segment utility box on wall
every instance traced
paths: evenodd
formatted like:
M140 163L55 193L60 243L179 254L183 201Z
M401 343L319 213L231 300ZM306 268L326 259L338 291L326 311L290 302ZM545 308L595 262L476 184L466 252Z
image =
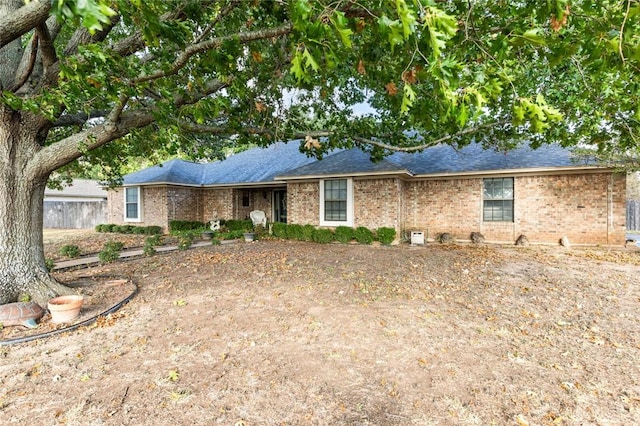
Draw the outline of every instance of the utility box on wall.
M420 231L411 231L411 245L424 245L425 241L424 232Z

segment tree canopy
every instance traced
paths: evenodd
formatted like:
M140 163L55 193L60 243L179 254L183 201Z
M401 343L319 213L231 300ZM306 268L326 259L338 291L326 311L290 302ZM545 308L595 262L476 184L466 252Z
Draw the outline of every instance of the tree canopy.
M0 42L2 103L10 109L25 111L46 119L38 162L51 172L81 158L74 166L99 164L114 172L129 156L151 157L179 153L197 158L213 158L226 146L307 137L307 147L318 154L332 146L360 146L378 156L389 150L415 150L441 142L463 144L473 139L509 147L525 138L536 144L554 141L567 145L586 143L607 151L637 151L638 105L639 3L630 1L451 1L409 0L320 3L316 1L115 1L1 0L7 13L0 15ZM354 115L352 106L365 102L373 108L369 113Z

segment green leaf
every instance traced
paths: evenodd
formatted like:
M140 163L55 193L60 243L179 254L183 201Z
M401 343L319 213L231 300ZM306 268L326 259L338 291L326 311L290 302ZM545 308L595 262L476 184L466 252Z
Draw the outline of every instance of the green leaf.
M403 88L403 97L401 107L401 113L404 114L408 113L409 110L413 104L416 98L416 94L411 85L405 84Z
M303 52L303 56L305 61L305 66L310 66L314 71L318 71L320 67L316 61L307 48L305 48Z
M298 81L304 80L305 74L302 64L303 59L300 51L296 50L292 58L290 71Z
M544 37L540 34L541 30L537 28L533 28L525 32L521 37L527 41L533 44L540 45L546 45L546 42Z

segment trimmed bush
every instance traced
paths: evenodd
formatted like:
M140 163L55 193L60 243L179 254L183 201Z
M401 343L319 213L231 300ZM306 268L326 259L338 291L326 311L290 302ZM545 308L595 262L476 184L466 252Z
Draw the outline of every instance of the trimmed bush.
M184 232L186 233L181 234L178 239L178 249L181 250L185 250L189 248L193 243L193 239L194 239L192 234L188 232Z
M243 238L244 231L240 230L236 231L233 231L216 234L216 237L222 240L230 240Z
M60 254L69 258L75 258L79 256L80 254L80 250L78 246L74 245L70 244L72 245L66 245L60 248Z
M395 240L396 232L395 228L385 227L381 227L376 230L376 235L381 244L385 245L389 245Z
M308 224L303 226L302 225L300 239L304 241L313 241L313 236L315 229L316 228L312 225Z
M122 242L114 241L108 241L103 245L103 250L98 253L98 257L101 262L105 263L109 263L113 262L119 258L121 250L124 248L124 244Z
M329 229L323 228L316 228L318 229L314 229L313 236L313 241L318 243L322 243L324 244L332 242L334 238L333 232Z
M373 235L372 231L365 227L360 226L362 227L357 227L354 232L354 236L357 242L361 244L371 244L373 241Z
M147 235L158 235L162 234L162 227L160 226L146 226L148 227L144 227L145 231L144 233Z
M163 243L163 239L161 235L157 234L156 235L150 236L145 239L145 245L158 246L162 245Z
M143 247L143 254L146 256L151 256L155 254L156 254L156 250L154 246L151 244L145 243L145 245Z
M179 233L186 231L190 231L194 230L202 232L206 226L205 222L193 221L173 220L169 222L169 233L173 235L177 235Z
M354 239L354 231L352 227L343 226L339 226L335 228L334 236L335 240L342 243L348 243Z
M250 220L225 220L224 225L228 231L242 231L253 232L253 222Z
M298 240L302 240L303 236L303 226L298 224L289 224L287 227L287 238L289 239Z
M278 238L283 238L283 239L287 237L287 226L289 226L285 223L284 223L277 222L273 223L273 235Z

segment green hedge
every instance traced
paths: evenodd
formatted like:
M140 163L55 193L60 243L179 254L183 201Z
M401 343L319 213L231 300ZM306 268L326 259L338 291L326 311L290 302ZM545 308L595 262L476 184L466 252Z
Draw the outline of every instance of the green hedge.
M334 238L333 232L329 229L323 228L315 228L313 234L313 241L318 243L322 243L324 244L332 242Z
M205 222L195 221L173 220L169 222L169 233L173 235L173 234L180 233L186 231L201 231L206 229L207 227Z
M376 230L376 235L378 240L381 244L385 245L389 245L395 240L396 234L396 230L393 228L385 227L381 227Z
M162 233L162 228L159 226L141 226L127 225L105 224L100 224L95 227L96 232L107 233L139 234L142 235L157 235Z
M287 224L278 222L274 222L276 223L273 223L273 235L278 238L283 238L284 240L287 236Z
M348 243L354 239L354 229L351 227L343 226L339 226L335 229L334 236L335 240L342 243Z
M357 227L354 232L354 236L357 242L361 244L370 244L372 243L374 239L373 232L367 228L360 226L362 227Z
M221 226L223 226L229 231L253 231L253 222L250 220L226 220L221 222Z

